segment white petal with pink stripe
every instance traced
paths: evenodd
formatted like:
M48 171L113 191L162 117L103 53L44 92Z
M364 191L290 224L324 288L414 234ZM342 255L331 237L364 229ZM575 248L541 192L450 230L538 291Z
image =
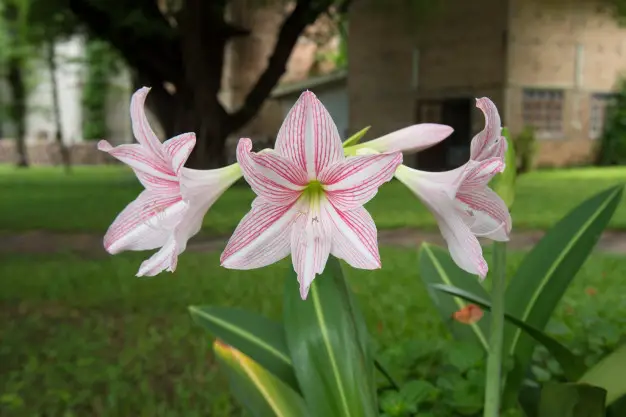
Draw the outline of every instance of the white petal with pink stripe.
M105 235L104 242L105 249L112 254L127 250L161 249L141 265L137 276L152 276L164 271L172 272L176 269L178 255L185 250L188 240L200 230L203 217L215 200L234 182L242 176L238 164L218 170L202 171L187 169L183 167L195 144L195 133L184 133L161 143L148 123L143 104L150 89L145 87L137 91L131 99L131 111L132 129L138 143L112 146L106 141L99 141L98 148L123 162L132 168L145 190L119 214Z
M235 269L248 269L261 267L278 261L291 254L292 262L300 284L300 295L304 300L316 275L322 273L329 255L343 259L356 268L371 269L380 268L376 228L371 217L362 206L376 194L378 187L391 179L403 158L400 152L345 158L337 129L326 109L313 93L307 91L302 94L289 113L278 134L275 150L258 153L251 152L252 146L249 139L241 139L237 149L237 158L245 178L257 195L251 210L240 223L231 237L221 257L223 267Z

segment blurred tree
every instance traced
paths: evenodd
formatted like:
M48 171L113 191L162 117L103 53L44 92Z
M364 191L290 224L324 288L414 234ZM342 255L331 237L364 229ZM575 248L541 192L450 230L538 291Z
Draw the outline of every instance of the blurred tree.
M25 141L26 127L26 102L28 91L26 80L33 58L37 57L41 52L45 53L45 61L51 73L51 82L54 86L52 94L54 122L56 130L55 137L59 144L64 164L69 167L69 153L65 147L62 138L60 112L56 87L56 78L53 72L56 68L56 57L54 53L54 45L56 40L69 35L74 32L77 24L73 14L66 8L61 8L45 0L0 0L0 39L2 39L2 51L0 55L0 73L6 79L10 95L10 100L7 106L9 118L14 126L17 152L17 166L28 166Z
M3 32L4 46L2 53L2 76L6 79L9 95L7 106L7 115L14 128L17 158L16 163L17 167L28 167L28 161L25 143L26 92L24 74L27 52L25 37L26 26L25 21L25 4L7 1L1 4L0 28Z
M111 88L111 79L113 75L119 72L121 68L120 61L115 50L111 47L109 43L100 39L88 39L86 43L84 63L86 67L82 95L82 101L83 117L82 124L83 138L87 140L99 140L108 137L107 112L107 101Z
M260 75L239 109L229 113L218 99L224 68L226 45L235 37L250 36L249 30L230 23L227 19L229 0L37 0L47 3L47 7L64 8L64 2L92 35L107 41L116 49L134 71L137 83L153 87L147 103L159 120L168 137L187 131L196 131L197 143L189 165L199 167L221 166L226 162L225 143L228 135L240 129L254 117L285 71L287 61L299 37L307 26L333 7L346 9L351 0L296 0L281 25L275 46L265 69ZM251 3L262 4L263 0Z

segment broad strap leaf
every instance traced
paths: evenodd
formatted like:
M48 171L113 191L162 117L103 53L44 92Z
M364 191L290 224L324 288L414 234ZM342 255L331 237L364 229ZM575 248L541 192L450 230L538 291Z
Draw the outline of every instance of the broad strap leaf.
M213 335L251 358L298 392L298 386L288 351L283 328L281 324L256 313L237 308L204 306L190 306L189 310L194 321L208 329Z
M286 338L298 382L310 412L313 416L338 417L378 417L376 398L373 391L374 383L374 373L373 360L366 338L362 333L363 326L357 322L359 315L354 312L355 305L345 297L346 286L339 262L336 258L330 257L322 274L318 275L311 286L308 298L304 301L300 298L296 274L292 272L288 277L285 288L283 312Z
M305 417L309 416L304 400L299 394L253 360L236 349L216 339L213 346L216 357L228 375L233 395L246 409L254 417Z
M458 268L445 249L425 243L421 247L419 253L419 274L426 287L430 297L450 331L457 339L467 341L474 341L487 350L488 346L489 329L488 325L489 321L487 314L478 322L469 325L457 322L452 319L454 313L470 304L461 297L444 296L430 287L437 284L460 288L476 295L486 300L490 298L488 294L478 281L476 277Z
M548 383L542 388L539 406L539 417L605 417L606 413L605 406L606 391L601 388L589 385L569 383Z
M594 247L613 214L622 196L624 186L620 185L601 192L580 204L549 230L541 240L525 258L510 283L506 293L506 306L508 312L522 321L540 330L544 329L556 306L574 277ZM534 347L534 340L520 330L507 325L504 343L505 351L514 357L514 367L508 377L505 395L509 401L518 391L531 360Z
M580 383L588 384L603 388L607 391L607 396L606 400L608 405L612 404L626 394L626 345L623 345L615 351L604 358L598 363L587 371L579 380Z
M556 340L538 329L505 312L505 319L522 330L536 341L544 345L559 363L565 375L569 380L574 381L584 373L586 369L583 358L577 356L566 347ZM489 310L491 309L491 303L488 301L471 293L458 288L437 284L432 287L451 296L456 296Z

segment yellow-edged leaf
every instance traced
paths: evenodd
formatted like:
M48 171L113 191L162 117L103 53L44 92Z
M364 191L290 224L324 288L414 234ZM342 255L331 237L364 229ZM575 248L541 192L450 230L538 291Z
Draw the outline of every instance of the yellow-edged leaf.
M215 354L222 366L227 371L233 395L247 410L254 417L305 417L309 415L306 405L302 397L267 370L247 356L236 349L216 339L213 346Z

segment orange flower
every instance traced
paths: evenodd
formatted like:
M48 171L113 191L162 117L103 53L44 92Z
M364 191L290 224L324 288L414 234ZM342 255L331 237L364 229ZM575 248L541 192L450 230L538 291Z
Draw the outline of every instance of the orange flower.
M590 296L595 296L597 294L597 290L595 288L591 287L587 287L585 290L586 294Z
M483 316L483 311L478 305L474 304L470 304L453 313L452 317L457 321L464 324L471 324L475 323L480 320Z

